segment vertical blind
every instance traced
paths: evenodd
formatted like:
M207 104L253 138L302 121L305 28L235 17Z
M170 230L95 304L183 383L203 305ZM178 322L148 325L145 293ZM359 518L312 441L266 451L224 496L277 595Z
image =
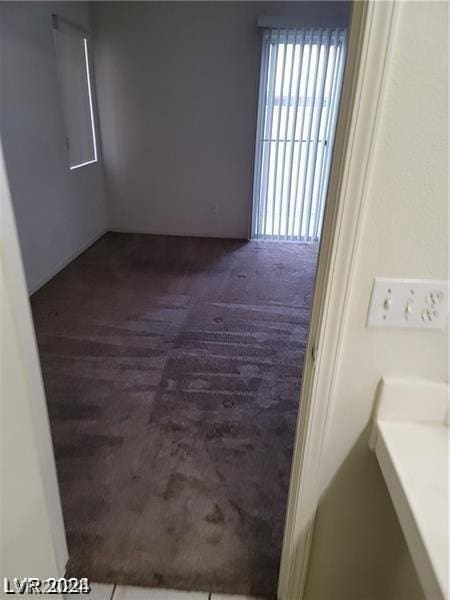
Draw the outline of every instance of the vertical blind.
M345 29L263 29L262 60L261 64L253 200L252 237L263 239L277 239L310 242L319 241L329 176L332 151L345 59Z

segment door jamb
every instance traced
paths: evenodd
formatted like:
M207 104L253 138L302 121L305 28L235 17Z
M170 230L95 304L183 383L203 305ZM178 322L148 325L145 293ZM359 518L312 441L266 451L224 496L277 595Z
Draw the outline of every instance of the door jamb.
M68 551L56 467L46 400L35 333L15 219L1 140L0 141L0 232L1 248L0 257L4 273L4 295L9 300L12 310L12 317L17 335L22 360L20 374L24 380L29 393L30 403L28 408L34 434L40 478L48 520L49 537L53 540L54 559L59 573L52 573L52 577L63 576L68 558ZM30 495L36 491L31 489ZM55 599L62 597L58 594Z
M304 596L316 513L320 497L320 477L324 443L328 429L328 421L342 346L342 337L362 222L367 202L367 188L373 160L373 150L378 128L378 117L382 103L398 5L394 2L353 1L347 60L342 92L319 258L310 329L306 353L300 405L294 449L287 511L277 597L281 600L301 600Z

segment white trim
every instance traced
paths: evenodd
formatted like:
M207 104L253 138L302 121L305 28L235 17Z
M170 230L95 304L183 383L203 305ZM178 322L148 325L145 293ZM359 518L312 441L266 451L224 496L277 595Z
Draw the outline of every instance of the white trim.
M91 246L108 232L109 230L105 228L84 244L72 253L65 259L63 261L59 262L57 266L51 270L51 272L43 278L39 280L37 284L28 289L28 293L30 296L36 292L68 265Z
M107 230L114 233L133 234L143 234L176 237L197 237L201 238L224 239L248 242L258 240L249 240L247 232L240 236L236 235L219 235L212 232L208 233L200 232L171 232L166 230L162 230L155 231L150 228L128 227L127 226L118 228L111 225Z
M91 164L96 164L94 163L98 162L96 157L94 160L92 160L82 163L76 165L70 166L70 170L75 170L80 168Z
M319 483L323 445L328 426L328 418L342 346L342 328L346 318L346 309L366 199L367 182L371 168L374 141L377 130L378 116L386 78L396 6L393 2L354 2L348 49L347 63L332 165L309 337L305 365L293 460L278 592L279 600L299 600L304 597L315 516L320 496Z
M90 69L89 57L88 40L85 36L83 39L85 58L86 73L88 89L88 93L90 112L92 135L93 139L94 155L94 160L84 164L90 164L90 162L97 162L97 148L96 129L95 124L93 103L91 78Z

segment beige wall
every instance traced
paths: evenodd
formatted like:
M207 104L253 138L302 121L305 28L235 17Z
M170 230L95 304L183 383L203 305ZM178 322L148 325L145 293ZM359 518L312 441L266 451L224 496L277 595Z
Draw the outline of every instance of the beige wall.
M414 600L422 595L394 510L375 458L367 446L370 419L376 387L381 375L416 376L438 380L448 380L448 333L407 330L379 330L366 328L365 323L373 278L377 276L448 279L448 237L447 136L448 126L447 103L447 5L443 3L399 2L394 41L375 152L375 165L370 178L368 203L358 248L349 309L343 333L343 345L325 445L324 469L321 475L322 493L314 534L306 597L312 600L389 600Z
M218 1L194 2L92 2L92 15L95 37L95 63L106 182L111 227L115 230L164 234L248 238L252 190L261 36L256 24L258 15L295 15L301 17L304 26L347 26L350 2L303 1L298 2Z

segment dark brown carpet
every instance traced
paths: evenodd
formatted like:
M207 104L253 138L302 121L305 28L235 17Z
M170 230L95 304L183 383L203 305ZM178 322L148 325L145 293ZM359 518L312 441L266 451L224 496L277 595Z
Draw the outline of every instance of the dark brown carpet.
M69 572L95 581L273 596L276 589L304 350L306 341L317 253L317 247L296 244L117 234L105 236L31 298L49 407L70 556Z

